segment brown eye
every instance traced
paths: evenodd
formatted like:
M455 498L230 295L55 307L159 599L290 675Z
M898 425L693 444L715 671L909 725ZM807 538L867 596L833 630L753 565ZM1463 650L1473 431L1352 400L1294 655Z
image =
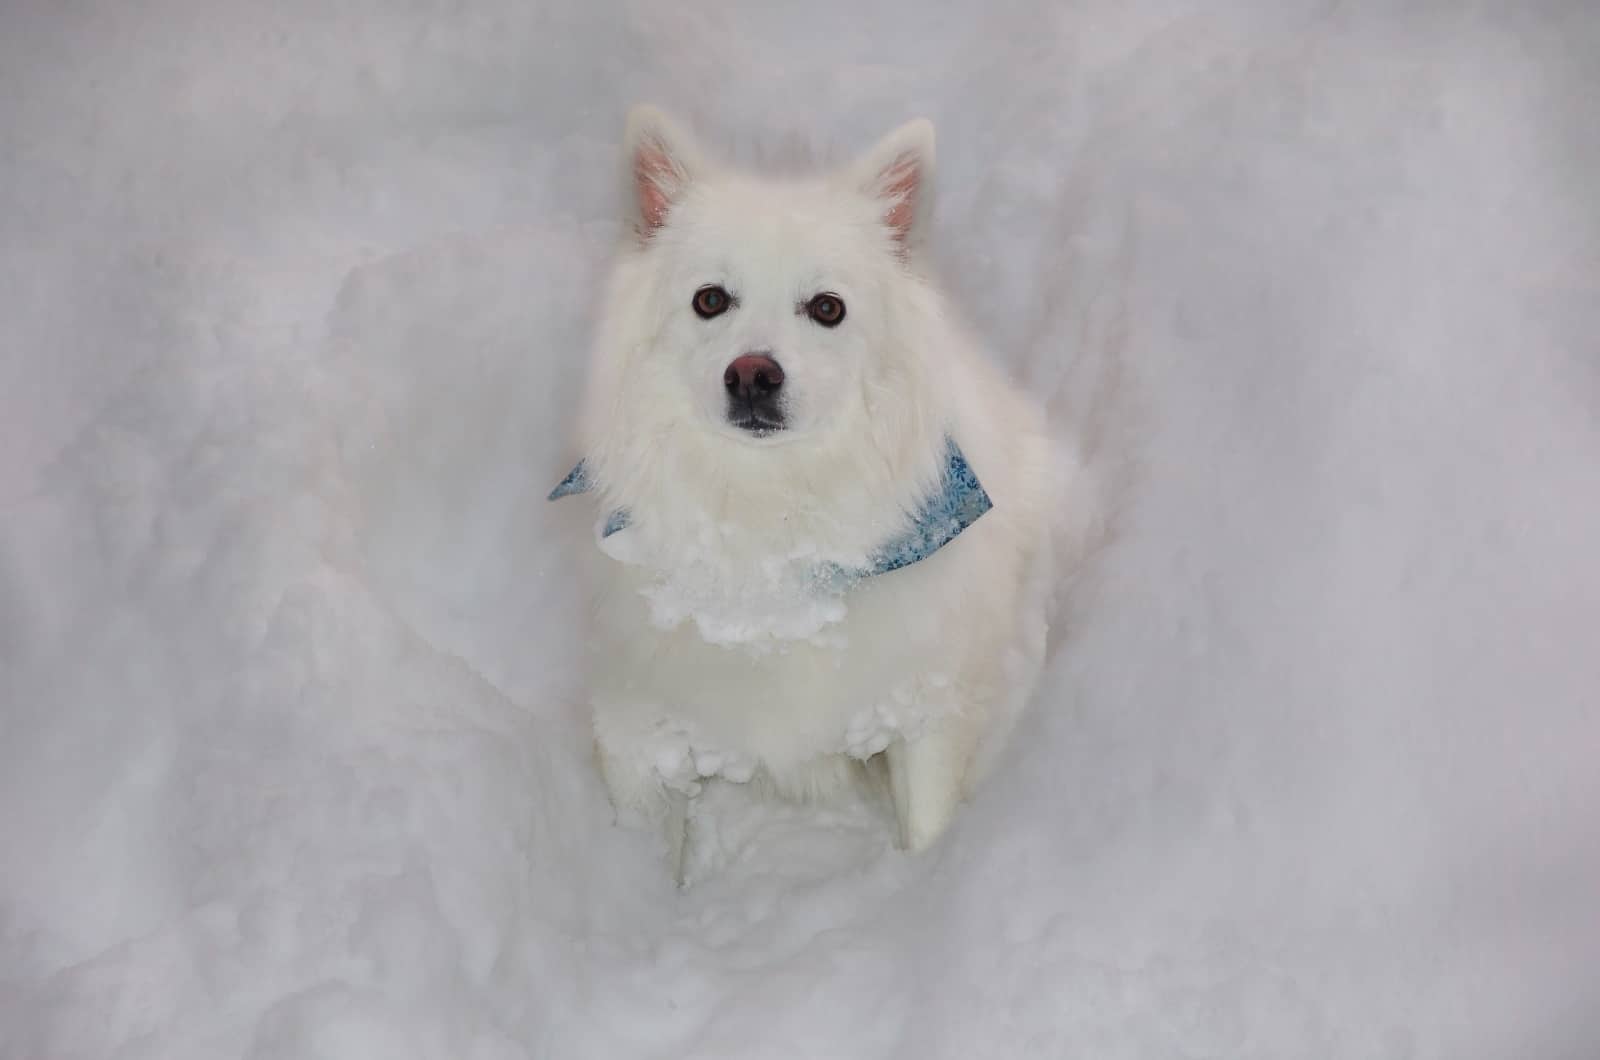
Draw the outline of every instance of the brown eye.
M845 317L845 305L841 298L831 293L822 293L813 297L806 306L806 311L812 320L823 326L831 328L837 326Z
M711 285L697 289L692 302L692 306L697 315L703 319L711 319L725 312L731 304L731 296L720 286Z

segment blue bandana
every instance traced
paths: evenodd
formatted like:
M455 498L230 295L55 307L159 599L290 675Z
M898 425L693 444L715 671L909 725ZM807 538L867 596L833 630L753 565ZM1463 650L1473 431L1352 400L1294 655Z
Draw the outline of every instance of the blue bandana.
M925 559L957 536L993 507L991 500L954 440L947 437L944 468L940 488L924 500L914 514L909 528L874 549L866 568L846 573L857 578L890 572ZM548 494L548 501L592 491L596 486L583 460ZM610 512L601 528L601 538L608 537L630 526L631 517L627 508Z

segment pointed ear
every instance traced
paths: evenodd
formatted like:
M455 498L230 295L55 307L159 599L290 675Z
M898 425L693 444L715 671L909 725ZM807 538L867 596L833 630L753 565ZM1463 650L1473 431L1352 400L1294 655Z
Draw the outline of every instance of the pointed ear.
M690 136L660 109L648 105L638 105L629 112L624 137L626 217L640 240L647 241L665 222L671 207L687 187L701 167L698 153Z
M893 130L853 166L852 172L858 187L882 204L882 220L902 249L909 249L917 242L925 228L932 198L935 139L932 122L917 118Z

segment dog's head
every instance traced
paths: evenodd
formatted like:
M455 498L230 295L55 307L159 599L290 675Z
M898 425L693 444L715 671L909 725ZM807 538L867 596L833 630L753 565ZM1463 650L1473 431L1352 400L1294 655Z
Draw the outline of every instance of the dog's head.
M854 164L828 174L796 179L760 178L715 166L704 157L684 130L654 108L642 107L631 113L625 137L626 247L613 280L601 355L612 362L591 379L612 431L641 428L659 439L689 435L722 449L778 450L800 443L813 450L894 434L917 409L923 369L913 336L930 311L931 289L916 278L915 257L931 188L934 134L928 121L916 121L899 128Z

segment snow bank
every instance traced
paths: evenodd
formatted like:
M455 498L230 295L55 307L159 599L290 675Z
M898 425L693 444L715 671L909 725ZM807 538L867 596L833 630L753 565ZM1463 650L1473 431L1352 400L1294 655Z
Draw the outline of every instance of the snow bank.
M1583 3L1459 10L1378 4L909 5L657 6L203 5L170 1L131 8L12 4L0 43L0 1056L20 1058L818 1056L1592 1057L1600 1046L1600 851L1593 814L1600 803L1600 251L1599 18ZM580 516L541 501L575 456L565 446L596 281L613 232L613 151L626 105L649 97L742 144L784 150L792 135L854 149L913 112L941 126L941 238L958 301L1066 423L1094 409L1114 363L1123 401L1093 432L1105 467L1133 470L1119 536L1080 586L1043 689L998 772L938 851L916 860L892 852L880 812L753 808L722 790L701 885L675 893L649 836L615 829L591 765L573 664Z

